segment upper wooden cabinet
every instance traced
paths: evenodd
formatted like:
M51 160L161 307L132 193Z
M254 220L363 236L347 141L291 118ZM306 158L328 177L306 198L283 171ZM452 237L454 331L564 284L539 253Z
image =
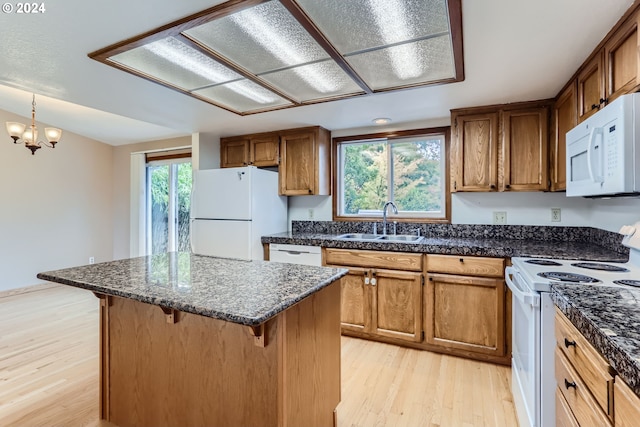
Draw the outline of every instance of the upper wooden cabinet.
M552 109L552 131L550 143L550 177L551 191L557 191L566 190L566 133L577 125L577 111L576 82L573 81L560 93L555 102Z
M303 195L331 195L330 164L330 132L320 127L296 129L280 133L280 143L281 163L279 169L279 182L280 194L288 196Z
M453 135L451 149L451 191L531 191L548 189L548 140L549 100L532 102L452 110Z
M474 113L465 114L461 111L452 113L452 122L454 126L454 134L451 155L452 191L496 191L498 182L498 116L498 112Z
M601 48L595 51L587 62L582 66L577 75L578 105L578 121L581 122L619 96L636 90L638 85L637 77L640 59L638 53L638 19L639 15L636 11L628 17L622 24L618 25L614 32L605 40Z
M638 43L638 21L640 14L636 13L621 25L607 41L603 49L604 59L606 98L606 102L610 102L619 96L633 90L637 85L637 78L639 66Z
M578 116L580 122L591 116L603 105L605 96L603 62L601 53L598 53L586 64L577 76L578 96Z
M238 167L247 166L249 162L249 139L244 137L237 137L232 138L221 138L220 144L221 154L221 167Z
M540 191L548 189L548 122L549 110L546 105L533 108L521 108L504 110L502 114L502 132L503 168L504 176L501 183L501 191Z
M331 182L330 169L331 163L330 132L322 127L316 126L265 133L224 138L220 139L221 167L239 167L251 165L259 167L270 167L279 166L279 194L288 196L309 195L331 195Z
M268 134L250 135L240 137L222 138L220 142L221 152L221 167L240 167L250 165L261 167L277 166L279 162L279 137L277 133L272 133Z

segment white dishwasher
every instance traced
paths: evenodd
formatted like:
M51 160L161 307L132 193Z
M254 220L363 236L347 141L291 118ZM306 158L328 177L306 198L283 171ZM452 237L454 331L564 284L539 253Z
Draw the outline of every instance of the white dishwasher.
M293 245L287 244L270 244L269 247L270 261L297 264L301 264L315 266L321 266L322 264L321 248L316 246Z

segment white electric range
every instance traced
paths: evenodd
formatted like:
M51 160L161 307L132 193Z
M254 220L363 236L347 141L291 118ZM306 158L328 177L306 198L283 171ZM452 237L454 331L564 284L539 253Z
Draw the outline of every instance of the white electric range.
M520 427L555 427L555 390L556 386L554 360L555 338L555 308L550 296L552 283L573 284L577 286L595 286L640 287L640 221L633 226L624 226L619 232L625 236L622 243L630 248L629 262L624 263L577 260L549 259L522 257L512 257L512 266L506 268L506 282L512 292L512 390Z

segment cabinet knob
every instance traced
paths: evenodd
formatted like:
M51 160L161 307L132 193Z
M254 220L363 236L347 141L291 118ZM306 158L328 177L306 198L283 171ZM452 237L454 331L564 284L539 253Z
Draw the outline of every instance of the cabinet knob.
M505 186L506 189L510 189L512 187L508 184L506 185Z
M599 109L600 107L600 106L596 104L592 104L591 108L592 110L595 109Z
M313 192L310 188L308 191L309 194L312 194Z
M564 344L566 348L569 348L571 346L576 346L576 342L574 341L572 341L566 338L564 338Z
M463 263L464 261L464 259L463 258L459 258L459 262Z
M569 382L565 377L564 382L566 390L567 389L572 388L577 389L576 383L574 382Z
M493 184L491 184L490 187L490 189L494 189L497 187Z

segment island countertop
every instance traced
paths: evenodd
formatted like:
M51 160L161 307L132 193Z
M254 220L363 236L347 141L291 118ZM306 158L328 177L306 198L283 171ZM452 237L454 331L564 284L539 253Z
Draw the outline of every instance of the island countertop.
M640 290L628 287L616 287L589 285L552 284L552 299L559 309L609 363L617 372L620 377L640 396Z
M176 252L164 254L120 260L39 273L37 278L85 289L101 294L123 297L159 306L249 326L258 326L348 273L346 269L308 266L259 261L248 261L218 258Z

